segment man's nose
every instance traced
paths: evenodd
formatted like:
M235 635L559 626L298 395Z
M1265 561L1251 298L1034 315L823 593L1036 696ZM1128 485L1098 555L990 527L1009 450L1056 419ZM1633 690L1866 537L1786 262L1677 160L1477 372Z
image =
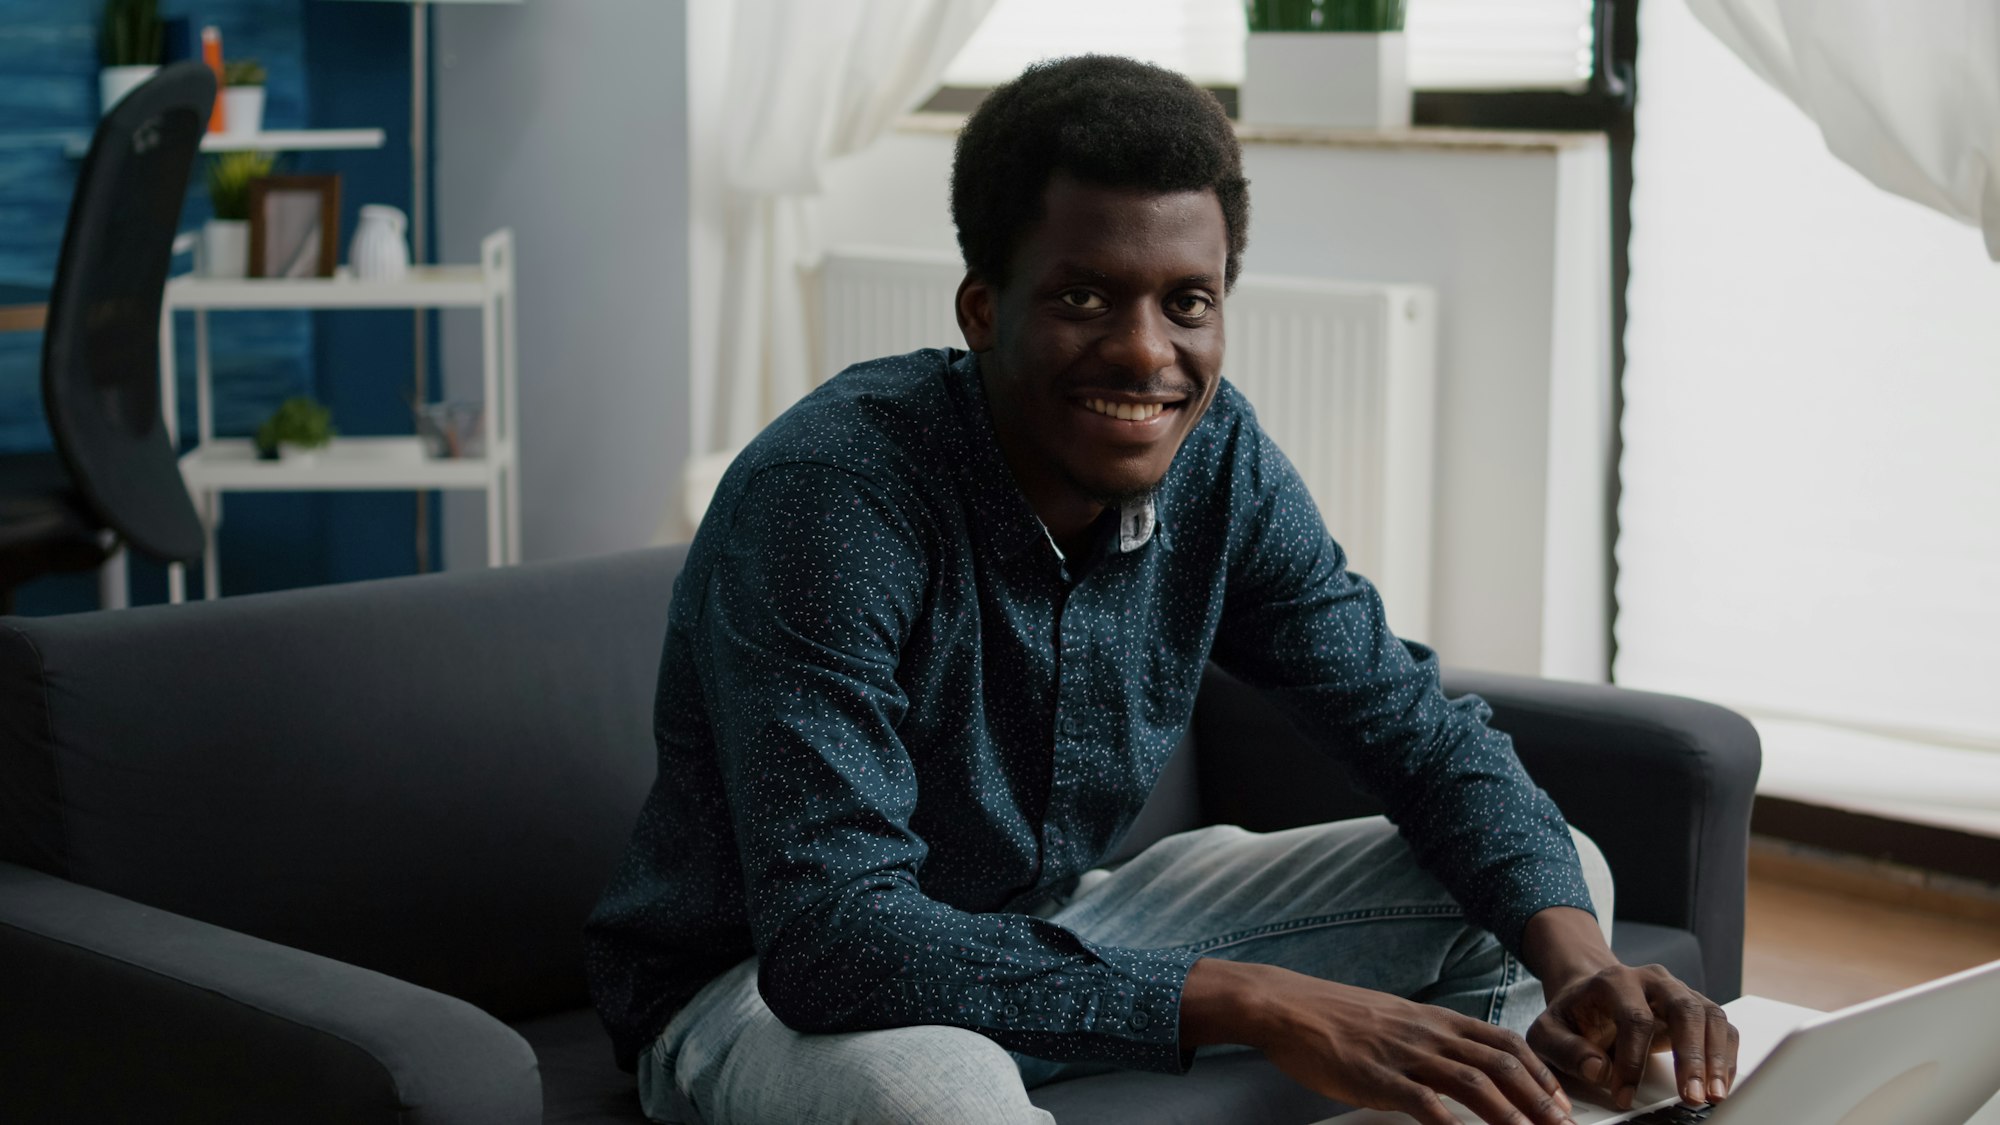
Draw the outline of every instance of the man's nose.
M1170 333L1170 327L1163 312L1149 303L1141 303L1130 308L1110 325L1110 333L1103 346L1103 356L1106 361L1125 369L1137 378L1148 378L1168 368L1175 361L1175 351Z

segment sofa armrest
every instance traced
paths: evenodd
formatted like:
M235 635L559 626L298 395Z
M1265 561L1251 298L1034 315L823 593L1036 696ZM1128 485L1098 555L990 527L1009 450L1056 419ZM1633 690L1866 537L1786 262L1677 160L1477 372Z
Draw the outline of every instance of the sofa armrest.
M1745 718L1724 708L1684 698L1606 686L1487 673L1447 672L1443 680L1449 695L1478 694L1494 708L1493 726L1509 734L1528 773L1550 794L1570 822L1593 839L1605 854L1617 883L1616 913L1620 918L1692 930L1700 941L1707 993L1721 1003L1738 997L1741 989L1749 821L1762 756L1757 732Z
M19 1121L199 1120L209 1122L537 1123L543 1115L535 1054L514 1031L463 1001L364 969L153 908L21 866L0 862L0 1043L0 1119Z
M1732 711L1691 700L1617 688L1506 675L1445 672L1448 695L1479 694L1494 708L1493 727L1509 734L1528 772L1553 798L1568 820L1599 844L1617 880L1617 918L1692 931L1700 942L1704 989L1719 1002L1740 995L1749 815L1761 758L1755 728ZM1203 823L1234 823L1261 832L1381 812L1380 806L1359 792L1339 767L1305 741L1285 713L1256 690L1211 665L1205 674L1194 716L1195 760Z

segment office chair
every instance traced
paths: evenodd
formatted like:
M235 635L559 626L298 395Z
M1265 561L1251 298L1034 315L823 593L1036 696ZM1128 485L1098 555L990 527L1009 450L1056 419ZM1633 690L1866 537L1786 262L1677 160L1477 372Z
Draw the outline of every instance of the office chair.
M0 456L0 612L10 611L14 588L40 575L94 568L126 545L163 562L193 562L204 549L202 526L179 473L176 450L164 427L159 392L159 323L172 246L192 167L217 92L213 75L202 63L188 62L168 66L117 104L100 122L78 176L49 302L43 348L42 395L53 451Z

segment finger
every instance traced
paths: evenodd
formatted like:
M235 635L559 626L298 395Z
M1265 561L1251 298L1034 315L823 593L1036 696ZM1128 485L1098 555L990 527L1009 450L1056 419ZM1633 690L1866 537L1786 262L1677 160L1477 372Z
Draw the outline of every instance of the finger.
M1532 1125L1530 1119L1501 1094L1484 1072L1475 1066L1438 1056L1412 1076L1436 1092L1450 1096L1472 1111L1483 1122L1493 1125Z
M1531 1030L1536 1052L1556 1068L1598 1089L1609 1090L1610 1064L1607 1054L1587 1038L1571 1030L1557 1018L1539 1019Z
M1561 1125L1569 1119L1567 1099L1541 1085L1534 1075L1537 1071L1546 1073L1546 1068L1537 1060L1532 1060L1532 1067L1508 1051L1470 1040L1463 1040L1444 1049L1448 1057L1475 1067L1483 1073L1502 1097L1527 1116L1530 1121L1553 1125Z
M1666 981L1650 990L1653 1006L1664 1016L1673 1051L1676 1093L1690 1104L1706 1104L1708 1100L1706 1032L1711 1004L1702 997L1677 981Z
M1633 1094L1640 1082L1657 1028L1655 1013L1642 987L1630 975L1623 974L1605 981L1613 994L1610 1008L1617 1028L1609 1086L1615 1103L1620 1110L1630 1108Z
M1417 1082L1399 1077L1387 1085L1386 1103L1378 1108L1397 1110L1405 1113L1426 1125L1461 1125L1459 1119L1443 1102L1437 1092Z
M1727 1016L1719 1006L1710 1004L1708 1008L1704 1040L1707 1057L1706 1069L1707 1091L1710 1102L1723 1100L1728 1094L1728 1076L1735 1049L1735 1043Z
M1505 1052L1518 1061L1531 1081L1555 1098L1566 1113L1573 1108L1556 1075L1525 1039L1511 1031L1491 1024L1475 1023L1467 1032L1468 1037L1493 1049ZM1551 1023L1560 1023L1552 1018Z
M1728 1042L1727 1055L1727 1067L1725 1079L1725 1092L1732 1092L1737 1078L1738 1058L1740 1043L1740 1034L1737 1028L1732 1024L1727 1027Z

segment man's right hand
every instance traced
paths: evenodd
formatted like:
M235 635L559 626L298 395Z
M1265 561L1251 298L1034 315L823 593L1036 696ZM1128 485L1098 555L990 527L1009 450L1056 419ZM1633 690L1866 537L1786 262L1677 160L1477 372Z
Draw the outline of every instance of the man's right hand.
M1491 1125L1573 1125L1571 1105L1552 1072L1516 1033L1448 1010L1275 967L1205 958L1196 962L1188 975L1181 1006L1181 1044L1189 1049L1217 1042L1254 1046L1294 1080L1324 1095L1360 1107L1401 1111L1428 1125L1457 1125L1458 1119L1440 1098L1451 1096Z

